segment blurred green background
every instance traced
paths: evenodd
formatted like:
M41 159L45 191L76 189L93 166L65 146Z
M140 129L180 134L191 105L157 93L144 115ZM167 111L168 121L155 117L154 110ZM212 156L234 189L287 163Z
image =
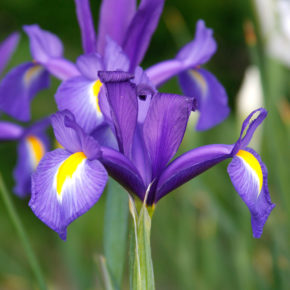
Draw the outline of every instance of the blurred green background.
M251 1L209 0L198 1L180 0L166 0L164 12L142 65L144 69L157 62L174 57L177 51L194 36L196 20L204 19L208 27L213 28L218 47L217 52L206 67L217 76L228 92L231 115L224 123L206 132L196 132L190 123L179 154L194 147L212 143L233 144L239 135L240 119L236 104L236 97L241 85L246 68L253 63L261 68L264 92L264 102L269 114L262 129L261 146L257 149L267 165L269 173L269 187L272 200L277 205L266 224L262 238L258 240L252 238L249 212L235 191L226 172L228 160L183 186L159 202L152 221L152 251L157 289L290 289L290 218L289 154L290 136L289 96L290 92L289 70L280 63L266 56L264 48L260 43L247 47L244 35L244 24L247 19L257 25ZM28 206L28 200L20 200L13 196L13 201L26 229L47 281L49 289L102 289L101 277L97 260L99 255L103 253L103 229L105 192L99 202L88 212L73 223L68 230L68 239L65 243L51 230L35 217ZM43 0L0 0L0 41L13 31L21 29L22 25L38 23L42 28L57 34L62 39L65 49L65 56L73 61L82 53L79 30L73 1ZM0 289L38 289L21 244L0 197ZM53 79L51 88L40 93L33 102L32 114L34 121L55 111L54 94L60 81ZM0 148L0 170L10 191L13 187L12 171L16 163L16 143L1 143ZM20 44L6 71L30 58L28 38L22 33ZM161 87L162 91L181 93L176 78ZM100 1L92 1L91 5L97 29ZM125 270L123 289L128 289L128 270ZM126 194L122 191L115 194Z

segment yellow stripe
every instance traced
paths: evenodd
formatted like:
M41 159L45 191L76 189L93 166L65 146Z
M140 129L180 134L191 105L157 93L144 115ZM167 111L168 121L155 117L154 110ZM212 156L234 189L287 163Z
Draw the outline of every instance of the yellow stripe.
M35 167L35 169L42 158L45 152L45 148L44 145L40 139L35 136L31 135L26 138L26 139L30 149L30 151L32 154L32 156Z
M62 189L65 182L67 178L72 178L73 175L76 170L83 160L86 159L86 155L82 152L78 152L69 156L61 165L58 170L56 180L56 186L58 195L61 195Z
M24 76L24 83L28 86L29 86L31 82L41 71L42 70L42 66L38 65L35 65L33 66L27 70Z
M96 102L96 106L97 112L101 114L101 112L99 104L99 93L102 86L102 84L100 80L98 80L93 84L92 91L93 89L93 93L95 97Z
M190 72L193 78L197 81L201 88L203 94L205 94L207 89L207 85L205 80L203 76L197 71L195 70L191 70Z
M235 155L243 159L250 167L256 174L259 180L259 194L261 191L263 183L263 175L261 167L259 162L255 157L254 155L247 151L243 150L239 150L237 154Z

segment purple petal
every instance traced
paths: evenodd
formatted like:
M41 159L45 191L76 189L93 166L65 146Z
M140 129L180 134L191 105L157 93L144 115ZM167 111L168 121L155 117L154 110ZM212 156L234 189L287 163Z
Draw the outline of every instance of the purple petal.
M51 58L61 58L63 54L63 46L59 38L54 34L48 31L42 29L37 25L26 25L22 27L27 34L30 40L30 48L33 59L42 64L47 62Z
M99 76L101 80L106 86L108 102L109 102L111 110L112 118L116 132L116 136L118 141L119 149L120 151L130 158L131 154L131 149L133 141L134 134L137 121L138 107L136 92L136 86L129 81L133 76L130 74L122 72L99 72Z
M196 70L192 70L183 72L179 75L180 84L184 94L191 97L195 97L197 99L198 109L200 112L200 114L196 128L198 130L206 130L216 125L224 120L228 115L230 110L227 103L228 99L226 92L223 87L213 75L207 71L203 69Z
M105 147L101 147L102 155L100 160L107 170L110 176L120 183L124 188L128 190L129 193L136 194L142 201L145 194L146 189L143 182L141 177L133 163L124 155L117 151L110 148Z
M136 66L140 64L149 45L152 35L156 28L159 21L160 16L163 10L164 0L142 0L136 13L129 26L124 39L122 47L130 60L130 71L134 71Z
M212 35L212 30L207 28L202 20L199 20L197 23L195 36L194 40L189 43L182 48L177 55L175 59L171 60L164 61L149 68L145 71L149 77L154 84L154 85L158 86L163 83L170 78L186 70L191 69L202 64L206 63L215 52L216 50L216 44L214 39Z
M63 58L54 58L56 59L51 58L43 65L49 72L57 78L63 81L76 76L80 75L80 73L77 68L75 64Z
M260 108L256 110L255 110L247 117L243 123L239 139L238 139L233 150L233 155L235 155L236 154L238 150L246 148L247 146L250 142L253 135L257 128L263 121L266 117L267 116L267 112L264 108Z
M267 169L260 157L255 151L247 147L245 150L240 150L232 160L228 167L228 172L232 182L236 190L249 209L251 214L251 219L253 234L254 238L259 238L262 234L264 225L269 215L275 206L276 205L272 204L268 188L267 173Z
M14 52L19 41L19 33L15 32L11 34L1 43L0 44L0 75L9 61L11 57Z
M66 228L71 222L89 210L99 199L103 191L107 181L107 172L99 161L95 160L91 161L87 159L85 155L81 152L75 153L71 155L68 151L61 149L47 153L39 165L36 172L32 176L32 196L29 205L37 217L59 234L62 239L66 239Z
M111 126L106 122L104 122L96 128L90 135L95 138L100 145L103 146L109 147L113 149L118 150L118 145L117 140L114 133L113 132Z
M62 83L59 87L55 96L56 102L59 110L69 110L76 116L76 120L79 125L88 133L95 129L98 125L102 123L104 118L102 113L100 103L100 99L106 97L106 96L100 94L100 90L103 90L101 82L99 83L101 87L98 91L98 85L97 81L92 81L87 79L82 76L80 76L68 80Z
M58 142L67 150L71 153L82 152L86 155L88 159L98 158L100 150L99 145L96 140L92 137L85 134L82 129L75 121L74 115L70 111L66 110L65 111L57 112L51 116L51 121L54 131L55 136Z
M24 129L20 126L16 124L9 122L4 121L0 121L0 140L15 140L19 138L20 138L24 131Z
M105 70L108 71L115 71L119 70L124 71L128 71L129 69L130 62L128 58L120 46L114 41L111 38L107 37L107 38L104 55L104 62Z
M14 190L15 194L22 198L28 196L31 192L31 175L36 169L40 161L49 148L48 142L47 138L42 131L35 134L26 135L20 142L17 149L18 153L18 161L13 173L16 185L15 184Z
M96 34L95 32L93 20L91 12L89 0L75 0L76 9L77 17L80 29L81 30L82 42L83 49L85 53L91 53L96 52Z
M99 29L98 40L98 52L103 55L105 49L106 43L106 37L108 36L120 45L122 44L125 34L130 22L134 15L136 8L136 0L121 0L117 1L113 0L103 0L100 11Z
M41 66L36 64L30 63L24 63L13 69L8 73L2 81L0 85L0 110L2 110L16 119L22 121L28 121L30 118L30 103L32 98L41 90L49 86L49 76L47 71Z
M209 169L215 165L226 159L232 157L231 153L234 146L232 145L214 144L216 145L209 145L200 147L189 151L183 154L168 165L168 166L163 172L158 182L155 199L155 203L161 198L171 191L175 189L198 175Z
M187 98L183 96L157 93L157 94L153 96L144 124L143 130L145 143L151 159L153 178L159 175L163 169L176 152L181 142L184 135L188 119L193 105L193 101L191 98Z
M104 70L104 65L102 57L98 54L96 53L93 53L89 54L81 55L77 60L77 66L82 75L88 79L95 81L98 79L98 71L103 70Z

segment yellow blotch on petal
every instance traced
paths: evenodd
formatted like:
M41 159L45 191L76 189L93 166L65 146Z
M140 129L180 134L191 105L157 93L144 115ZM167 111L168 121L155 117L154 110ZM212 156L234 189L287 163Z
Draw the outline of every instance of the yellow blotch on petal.
M93 88L93 93L95 97L96 101L96 106L97 112L101 114L101 112L99 104L99 93L102 86L103 85L101 81L99 80L97 80L93 85L92 90Z
M244 150L239 150L237 154L236 155L245 161L255 173L257 175L259 182L259 191L258 196L260 193L262 188L263 182L263 175L261 167L259 162L252 153L249 152Z
M36 65L33 66L27 70L24 76L24 82L26 86L29 86L32 80L43 70L42 66L36 64Z
M86 159L86 155L82 152L78 152L69 156L61 165L58 170L56 178L56 184L57 194L61 196L62 188L67 178L72 178L72 176L84 159Z
M205 94L207 89L207 85L205 80L203 76L197 71L195 70L191 70L190 72L193 78L197 81L201 88L203 94Z
M44 145L40 139L35 136L31 135L26 138L26 140L27 142L32 156L35 167L35 169L42 158L45 152L45 148Z

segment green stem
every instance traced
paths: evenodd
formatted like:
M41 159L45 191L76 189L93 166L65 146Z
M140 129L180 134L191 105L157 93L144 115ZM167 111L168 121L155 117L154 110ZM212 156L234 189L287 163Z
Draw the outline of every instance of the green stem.
M14 206L11 199L7 189L5 185L1 173L0 176L0 190L2 194L3 200L6 207L9 215L14 226L21 241L27 256L29 263L37 281L39 286L39 289L44 290L46 289L46 287L42 273L39 266L35 255L33 251L26 233L20 219Z

